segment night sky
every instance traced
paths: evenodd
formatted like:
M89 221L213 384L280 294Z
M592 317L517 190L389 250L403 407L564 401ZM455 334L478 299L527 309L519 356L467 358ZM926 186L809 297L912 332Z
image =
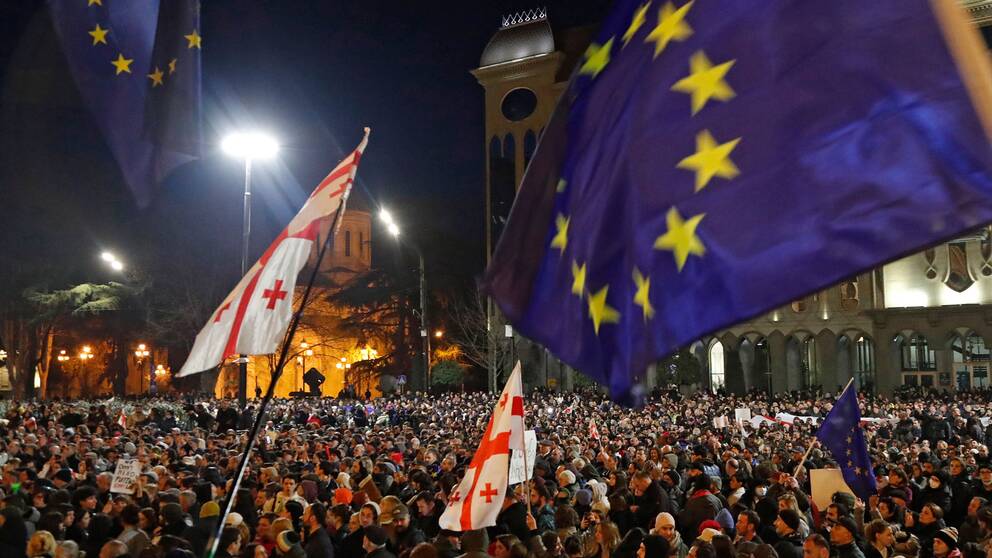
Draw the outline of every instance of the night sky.
M203 14L204 158L177 170L160 186L150 207L137 208L114 168L113 160L79 102L42 2L3 2L0 8L0 101L0 195L7 250L21 227L46 222L43 255L72 269L74 280L105 280L94 255L104 247L119 250L125 260L156 268L156 260L191 256L221 276L236 274L240 240L242 167L218 151L219 138L236 126L269 129L284 145L278 161L255 166L253 256L257 256L298 209L312 188L360 139L362 126L372 126L372 136L360 169L357 188L371 200L389 206L410 237L423 244L437 272L469 277L481 272L483 260L483 91L470 74L503 15L544 5L521 2L422 3L373 0L349 2L205 0ZM609 7L606 2L568 0L546 3L554 28L595 24ZM392 248L381 243L372 249L380 259Z

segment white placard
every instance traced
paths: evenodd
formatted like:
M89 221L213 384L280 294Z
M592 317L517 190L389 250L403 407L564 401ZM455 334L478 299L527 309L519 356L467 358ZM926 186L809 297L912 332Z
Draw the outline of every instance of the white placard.
M832 498L835 492L843 492L853 494L853 492L844 480L841 470L837 469L810 469L810 474L811 492L813 501L819 510L826 510L828 506L832 503Z
M751 418L751 412L749 408L736 408L735 411L735 421L739 423L750 422Z
M122 459L118 461L111 485L110 492L114 493L129 494L134 494L133 486L141 472L141 463L136 459Z
M511 460L509 466L509 484L515 484L523 482L525 478L529 479L533 477L534 466L534 462L536 458L537 444L536 434L534 430L527 430L524 437L525 447L527 454L527 463L528 469L526 477L524 473L524 457L522 452L518 450L512 450Z

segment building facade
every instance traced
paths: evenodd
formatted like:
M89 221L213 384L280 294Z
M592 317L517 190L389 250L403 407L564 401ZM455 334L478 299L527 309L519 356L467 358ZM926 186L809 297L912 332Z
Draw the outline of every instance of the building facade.
M755 389L779 392L819 386L832 392L852 379L860 390L889 393L901 386L924 386L947 390L989 387L989 350L985 342L992 344L992 228L984 227L952 241L890 263L691 344L690 350L701 362L705 386L739 393ZM486 215L487 262L499 237L528 162L570 74L591 36L589 28L554 32L546 12L537 10L506 17L483 52L478 69L471 71L485 91ZM549 368L547 353L524 340L510 340L529 366L540 371L543 357L544 377L530 381L570 389L576 380L573 371L555 361ZM987 39L992 35L992 0L961 0L963 5ZM661 380L652 368L643 376L649 387Z

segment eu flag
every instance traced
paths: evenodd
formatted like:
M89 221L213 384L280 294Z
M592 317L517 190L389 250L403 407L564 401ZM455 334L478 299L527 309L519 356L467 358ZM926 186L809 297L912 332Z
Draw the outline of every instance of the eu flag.
M864 437L863 431L860 426L861 416L856 391L852 382L838 398L817 432L817 439L829 449L840 467L845 481L855 494L866 501L869 496L877 492L876 480Z
M619 0L583 57L529 167L484 280L484 287L519 332L546 346L567 363L608 385L614 399L633 403L633 377L643 375L648 365L702 337L883 263L992 221L992 162L988 141L928 0L761 0Z
M140 206L148 205L154 185L175 167L194 159L200 152L200 117L201 45L199 0L50 0L50 11L78 89L116 159L125 180Z

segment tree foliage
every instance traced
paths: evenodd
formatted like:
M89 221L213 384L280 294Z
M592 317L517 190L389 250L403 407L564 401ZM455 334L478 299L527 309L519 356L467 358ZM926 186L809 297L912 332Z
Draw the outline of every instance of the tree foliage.
M457 386L461 384L463 380L463 368L457 361L449 360L442 360L433 366L432 371L432 384L440 386Z
M700 383L702 379L700 362L687 348L683 348L657 364L658 381L659 385L675 384L680 385L694 385Z

